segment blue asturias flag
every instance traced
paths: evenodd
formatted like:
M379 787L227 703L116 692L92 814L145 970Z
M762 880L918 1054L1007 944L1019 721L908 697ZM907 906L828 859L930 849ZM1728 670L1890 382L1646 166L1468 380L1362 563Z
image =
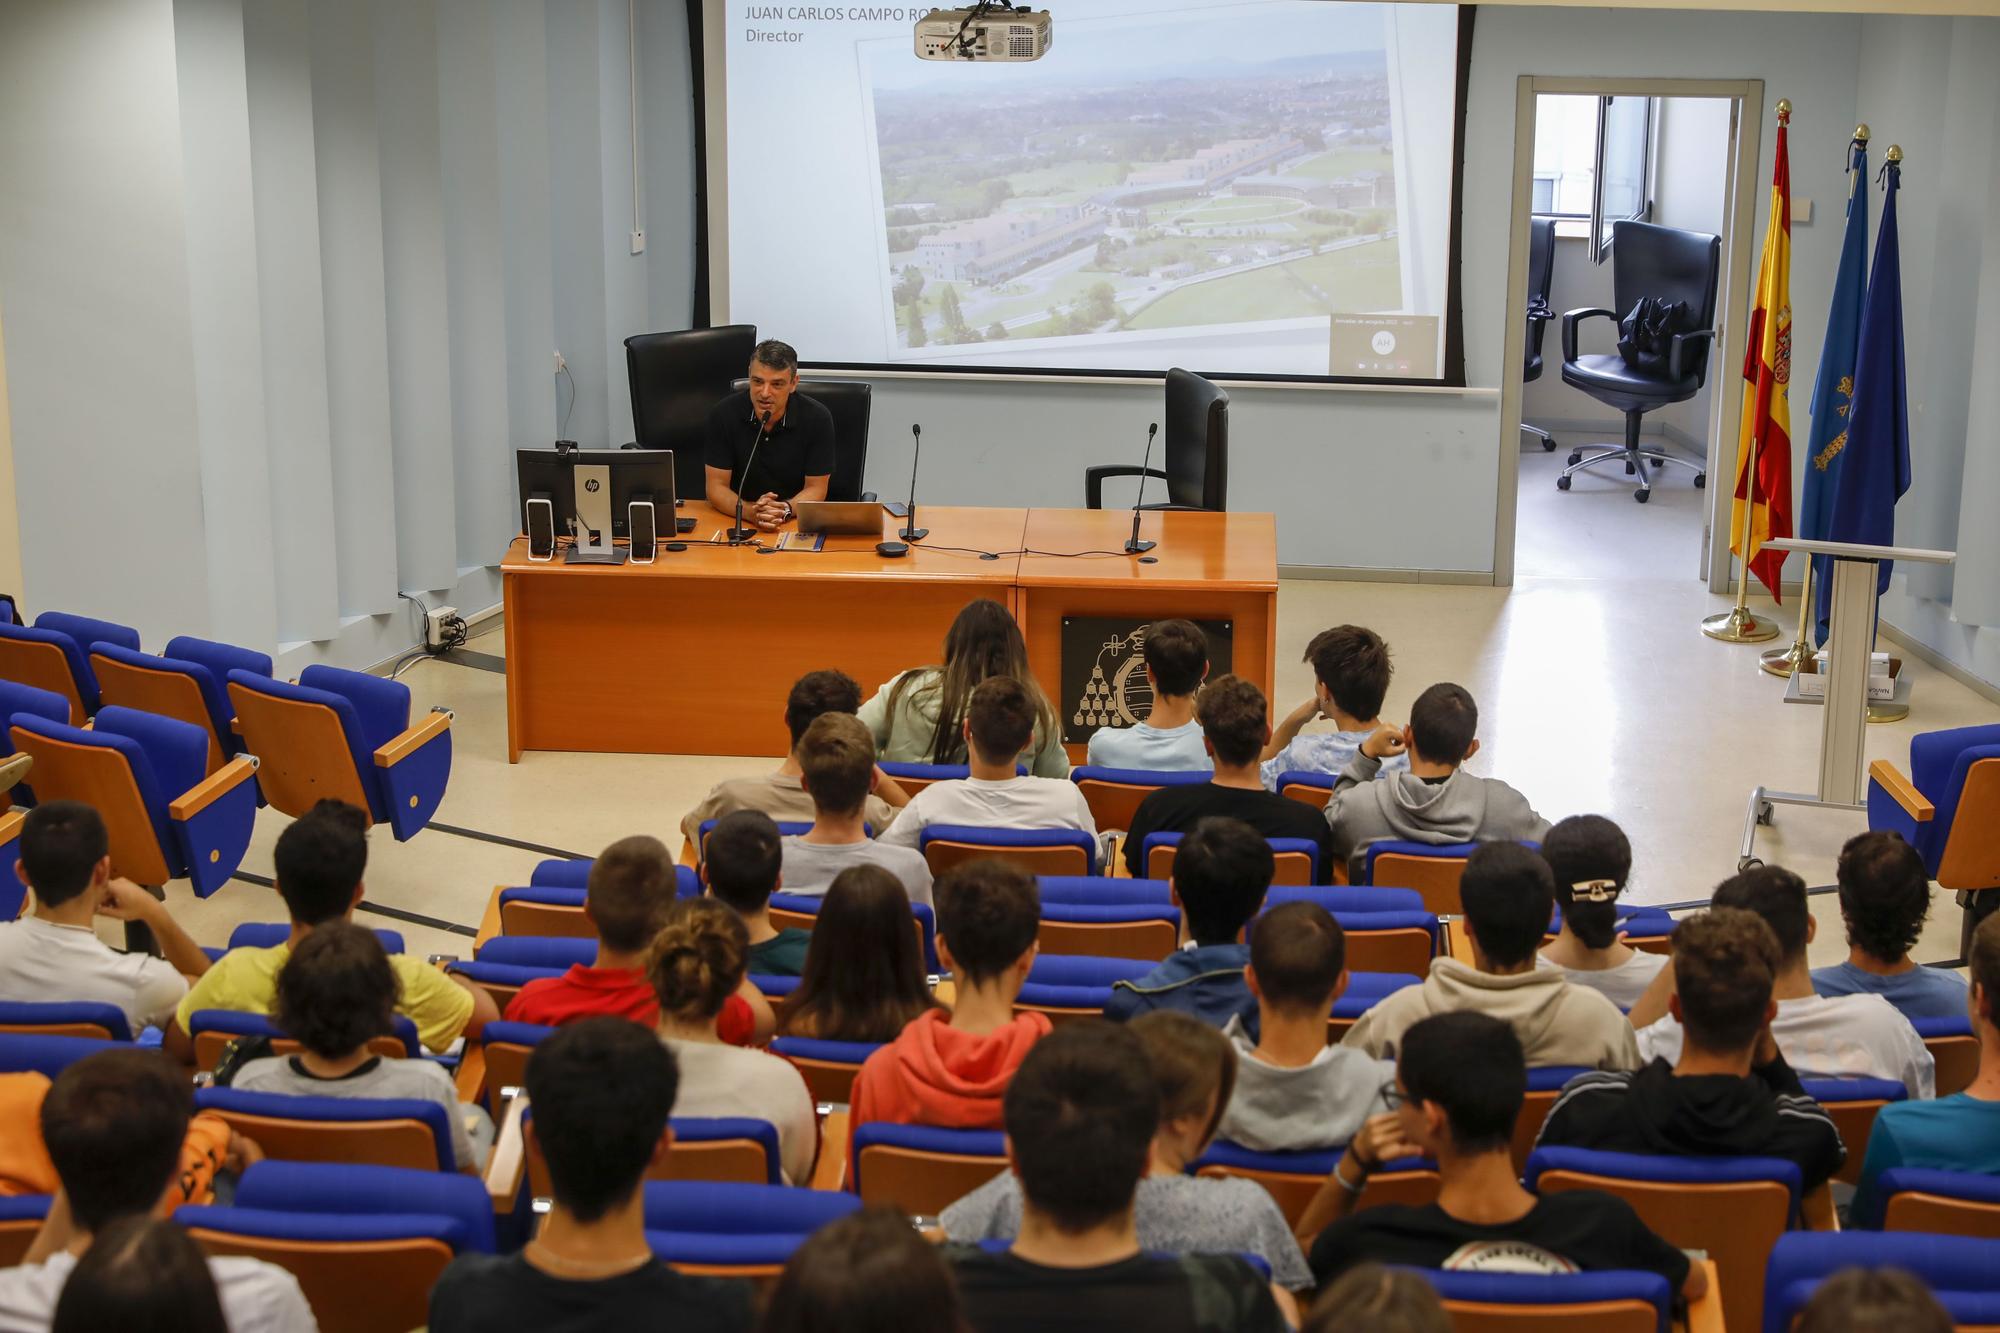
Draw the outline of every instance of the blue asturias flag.
M1850 144L1850 191L1841 254L1811 403L1802 502L1796 530L1806 539L1827 540L1834 493L1848 439L1860 321L1866 288L1869 199L1866 138ZM1816 633L1813 642L1827 641L1832 559L1824 556L1813 558Z
M1886 182L1880 229L1862 313L1847 444L1834 489L1827 538L1831 540L1880 545L1893 544L1895 503L1908 490L1911 481L1906 400L1906 380L1896 214L1899 167L1893 160L1884 166ZM1877 596L1888 587L1890 562L1881 563Z

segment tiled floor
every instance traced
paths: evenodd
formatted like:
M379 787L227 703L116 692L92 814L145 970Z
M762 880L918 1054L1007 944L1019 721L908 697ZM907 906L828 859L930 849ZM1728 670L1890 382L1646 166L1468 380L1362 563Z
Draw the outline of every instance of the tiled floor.
M1671 477L1646 508L1606 492L1616 511L1591 539L1605 554L1587 566L1590 577L1524 576L1513 589L1286 580L1279 594L1278 710L1307 697L1312 677L1299 657L1313 632L1341 621L1371 625L1392 644L1397 670L1386 712L1396 718L1427 684L1448 678L1468 686L1482 706L1482 748L1471 768L1510 780L1550 817L1595 810L1620 821L1636 845L1635 900L1667 903L1703 897L1734 869L1746 797L1755 783L1802 790L1815 781L1819 712L1781 703L1782 682L1755 669L1757 647L1717 644L1698 633L1699 619L1726 605L1693 578L1694 554L1663 568L1651 556L1622 561L1615 551L1625 524L1660 517ZM677 848L677 819L715 780L775 762L761 759L532 753L516 766L506 763L503 676L449 663L423 661L404 674L422 708L438 702L454 708L455 769L439 822L585 854L626 833L651 830ZM372 902L474 926L494 885L522 881L540 855L431 830L404 845L377 830L366 888ZM1867 753L1906 762L1908 737L1916 731L1995 720L2000 708L1920 663L1912 663L1916 705L1908 721L1870 728ZM1838 846L1864 825L1858 814L1783 809L1758 844L1766 859L1791 865L1814 884L1831 884ZM198 904L180 884L168 890L176 909L199 940L220 944L237 921L284 919L273 892L240 881ZM1955 951L1956 912L1937 911L1919 958L1943 958ZM286 820L266 811L244 869L269 875L271 842ZM412 950L464 952L469 938L405 925ZM1814 961L1843 954L1833 900L1815 899L1824 924ZM471 648L497 654L504 649L497 619L483 625Z

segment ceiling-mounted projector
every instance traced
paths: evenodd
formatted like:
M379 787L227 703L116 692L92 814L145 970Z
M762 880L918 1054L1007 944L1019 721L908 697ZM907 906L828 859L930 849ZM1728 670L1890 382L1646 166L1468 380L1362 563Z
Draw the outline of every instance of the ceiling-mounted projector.
M1047 9L1039 12L998 1L961 9L933 10L919 18L915 26L914 45L916 55L922 59L1009 62L1033 61L1046 54L1052 43L1052 19Z

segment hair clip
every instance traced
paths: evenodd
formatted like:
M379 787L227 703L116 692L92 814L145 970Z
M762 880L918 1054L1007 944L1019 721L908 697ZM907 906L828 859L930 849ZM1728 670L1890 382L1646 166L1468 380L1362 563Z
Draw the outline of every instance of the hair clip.
M1617 881L1612 879L1597 879L1577 882L1570 886L1573 900L1597 903L1615 900L1621 887Z

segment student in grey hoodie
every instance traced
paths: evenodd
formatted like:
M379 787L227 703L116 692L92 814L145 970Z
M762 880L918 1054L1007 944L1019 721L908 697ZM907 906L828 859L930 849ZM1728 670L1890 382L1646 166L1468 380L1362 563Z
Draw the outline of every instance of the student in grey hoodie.
M1259 1003L1260 1033L1253 1039L1239 1017L1232 1017L1223 1032L1238 1052L1236 1082L1218 1130L1219 1137L1259 1152L1324 1149L1348 1143L1368 1117L1388 1111L1383 1089L1394 1082L1395 1066L1350 1048L1326 1044L1327 1014L1347 983L1344 933L1338 921L1317 903L1294 900L1260 915L1252 929L1246 984Z
M1522 794L1504 782L1464 772L1460 765L1478 751L1476 703L1462 686L1438 682L1423 692L1412 707L1409 724L1399 731L1386 725L1373 732L1338 776L1326 812L1336 858L1344 858L1368 842L1387 838L1440 845L1495 840L1539 840L1549 827ZM1375 780L1385 758L1408 753L1409 770Z
M1474 954L1473 966L1450 957L1436 958L1424 983L1391 993L1363 1014L1342 1042L1379 1059L1397 1059L1405 1031L1426 1016L1459 1010L1476 1010L1506 1022L1519 1037L1528 1067L1567 1066L1631 1071L1642 1065L1635 1032L1615 1004L1595 990L1573 984L1557 969L1537 969L1536 957L1554 908L1552 871L1541 856L1513 842L1493 842L1480 847L1469 860L1460 884L1464 918Z

